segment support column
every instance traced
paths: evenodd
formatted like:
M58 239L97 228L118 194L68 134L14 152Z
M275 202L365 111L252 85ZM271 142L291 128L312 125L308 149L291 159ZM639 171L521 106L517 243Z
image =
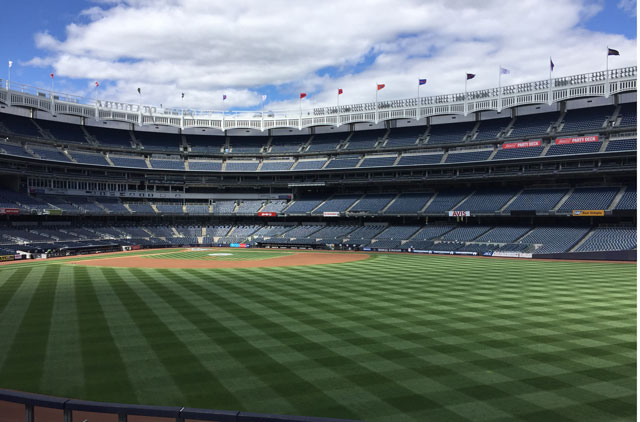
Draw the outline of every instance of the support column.
M28 422L34 422L34 409L33 405L29 404L25 404L25 421Z

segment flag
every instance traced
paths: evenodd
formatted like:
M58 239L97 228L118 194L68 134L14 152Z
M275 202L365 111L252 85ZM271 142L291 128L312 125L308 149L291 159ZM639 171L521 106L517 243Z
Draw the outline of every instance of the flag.
M555 66L550 56L550 71L553 71Z
M385 84L377 84L377 89L378 91L384 88L385 86Z
M427 80L428 79L419 79L419 85L423 85L426 84Z
M469 80L475 78L476 75L475 74L467 73L466 76L466 80Z
M263 102L266 101L267 97L267 95L262 95L262 100Z
M97 88L99 85L99 84L96 80L95 85Z
M306 97L308 95L305 93L300 93L300 99L302 99Z
M611 48L608 48L608 56L612 56L613 55L618 56L620 55L619 51Z
M223 101L227 99L227 95L225 94L223 94Z
M138 95L139 94L141 94L141 88L137 88Z
M500 67L499 70L501 75L506 74L510 74L510 70L506 69L507 68Z
M343 89L338 89L338 95L344 94L343 93Z
M182 92L181 97L183 100L184 96L184 92Z
M9 68L11 68L13 64L14 63L10 60L8 63Z
M54 73L51 73L50 76L53 80L54 77Z

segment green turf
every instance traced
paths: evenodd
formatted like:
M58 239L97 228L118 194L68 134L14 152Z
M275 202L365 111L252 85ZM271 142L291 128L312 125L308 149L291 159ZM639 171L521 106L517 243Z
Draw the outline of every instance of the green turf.
M379 254L366 261L321 266L206 270L161 270L72 266L60 261L0 266L0 387L93 400L212 408L383 421L635 421L636 403L636 265L576 263Z
M192 259L218 261L240 261L261 260L292 255L294 252L282 251L256 250L244 249L226 249L212 248L206 251L198 250L184 250L169 252L158 252L155 254L149 254L144 258L155 259Z

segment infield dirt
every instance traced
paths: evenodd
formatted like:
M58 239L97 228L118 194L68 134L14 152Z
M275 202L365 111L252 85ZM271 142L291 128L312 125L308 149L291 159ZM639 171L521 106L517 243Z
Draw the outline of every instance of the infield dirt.
M369 258L369 254L359 253L352 253L346 254L334 253L296 252L289 255L260 260L254 260L238 261L186 259L165 259L156 257L149 259L144 256L118 256L103 258L68 261L67 264L106 267L135 268L177 269L242 268L277 267L335 264L359 261Z

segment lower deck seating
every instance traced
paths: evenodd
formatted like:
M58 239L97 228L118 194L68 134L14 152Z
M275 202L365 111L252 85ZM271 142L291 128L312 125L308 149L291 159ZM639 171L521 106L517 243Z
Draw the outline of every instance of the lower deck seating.
M344 244L383 249L415 249L420 250L482 252L487 251L502 251L544 253L562 253L573 249L577 252L629 250L637 248L637 228L630 226L593 227L587 226L539 226L531 228L527 226L497 226L441 224L420 225L350 224L327 225L316 223L289 223L268 225L256 224L226 224L203 226L199 224L181 225L160 224L139 226L132 223L115 223L111 225L88 224L82 225L63 223L54 225L36 222L26 225L6 223L0 226L0 248L11 250L24 244L55 249L61 245L78 246L85 242L114 241L148 245L213 245L246 242L253 244L257 242L307 245Z
M602 227L594 229L592 233L576 250L576 252L606 251L627 250L637 248L637 229L634 227Z
M609 206L618 192L620 188L610 188L576 188L572 194L567 199L558 209L559 212L570 212L573 210L606 210Z

